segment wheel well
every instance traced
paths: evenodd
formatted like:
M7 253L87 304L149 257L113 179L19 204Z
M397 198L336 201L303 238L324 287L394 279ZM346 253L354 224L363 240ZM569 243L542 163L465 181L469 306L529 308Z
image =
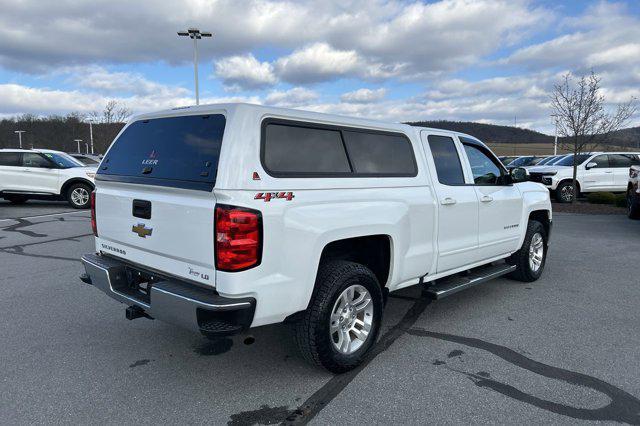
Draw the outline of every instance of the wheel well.
M567 179L565 179L561 180L558 184L558 186L566 182L567 182L571 183L573 179L571 178ZM576 185L578 193L580 193L580 187L581 189L580 183L577 179L576 181Z
M80 178L72 178L65 182L61 188L60 193L61 196L65 196L70 186L77 183L81 183L86 184L92 189L96 186L90 181L86 179Z
M369 268L376 276L382 287L385 287L389 276L391 257L391 238L387 235L373 235L339 240L329 243L323 250L320 261L320 265L329 260L347 260L361 264Z
M537 211L532 211L529 216L529 220L534 220L540 222L544 227L547 234L548 236L550 229L550 223L549 212L546 210L535 210Z

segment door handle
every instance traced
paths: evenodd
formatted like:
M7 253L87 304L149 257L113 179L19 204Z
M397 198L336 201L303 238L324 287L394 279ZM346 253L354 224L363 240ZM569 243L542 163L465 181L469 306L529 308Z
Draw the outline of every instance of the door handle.
M445 197L441 202L442 205L451 205L456 204L457 201L454 199L450 197Z
M611 171L606 171L603 173L608 174L614 173Z
M491 196L483 195L480 200L484 203L493 201L493 198Z

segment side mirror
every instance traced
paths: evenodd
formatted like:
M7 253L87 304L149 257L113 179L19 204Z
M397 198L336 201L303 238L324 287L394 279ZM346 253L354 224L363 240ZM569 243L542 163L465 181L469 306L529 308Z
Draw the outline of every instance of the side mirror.
M597 167L597 163L595 162L588 162L590 163L586 164L585 169L588 170L592 168L593 168Z
M528 180L528 173L526 169L521 167L516 167L511 170L510 173L511 178L514 183L523 182Z

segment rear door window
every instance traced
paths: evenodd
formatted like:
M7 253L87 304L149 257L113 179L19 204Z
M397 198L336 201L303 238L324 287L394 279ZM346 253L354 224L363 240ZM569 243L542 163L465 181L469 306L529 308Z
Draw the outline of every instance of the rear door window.
M392 135L355 131L343 131L347 151L355 173L362 174L403 176L414 176L416 172L416 166L412 146L408 139L401 135Z
M22 167L43 168L51 168L55 166L52 163L41 155L34 153L24 153L22 157Z
M222 114L212 114L161 118L136 121L127 127L114 143L103 160L98 175L99 179L111 180L194 189L211 190L214 186L226 121Z
M636 156L629 154L609 154L609 166L613 168L628 168L632 165L638 164L638 160Z
M465 183L463 171L458 153L454 141L451 137L435 135L428 135L428 142L435 164L439 182L446 185L461 185Z
M17 167L21 165L21 154L18 152L0 152L0 166L12 166Z

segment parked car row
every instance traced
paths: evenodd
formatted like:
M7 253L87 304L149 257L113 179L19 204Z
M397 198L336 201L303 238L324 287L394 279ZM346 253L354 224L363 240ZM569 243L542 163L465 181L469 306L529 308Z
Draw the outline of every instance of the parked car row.
M578 154L575 158L577 166L577 189L579 193L600 192L627 192L629 199L637 199L638 195L631 192L632 183L628 183L629 175L640 166L640 153L628 152L590 152ZM531 156L511 157L499 157L504 164L508 159L512 160L504 165L508 169L519 167L526 169L529 174L530 180L544 184L551 192L557 201L563 203L571 202L574 197L573 184L573 172L574 154L563 154L544 157Z
M44 149L0 149L0 197L15 204L21 204L32 198L43 198L66 199L73 208L89 208L90 195L94 188L94 179L98 165L88 166L64 152Z

